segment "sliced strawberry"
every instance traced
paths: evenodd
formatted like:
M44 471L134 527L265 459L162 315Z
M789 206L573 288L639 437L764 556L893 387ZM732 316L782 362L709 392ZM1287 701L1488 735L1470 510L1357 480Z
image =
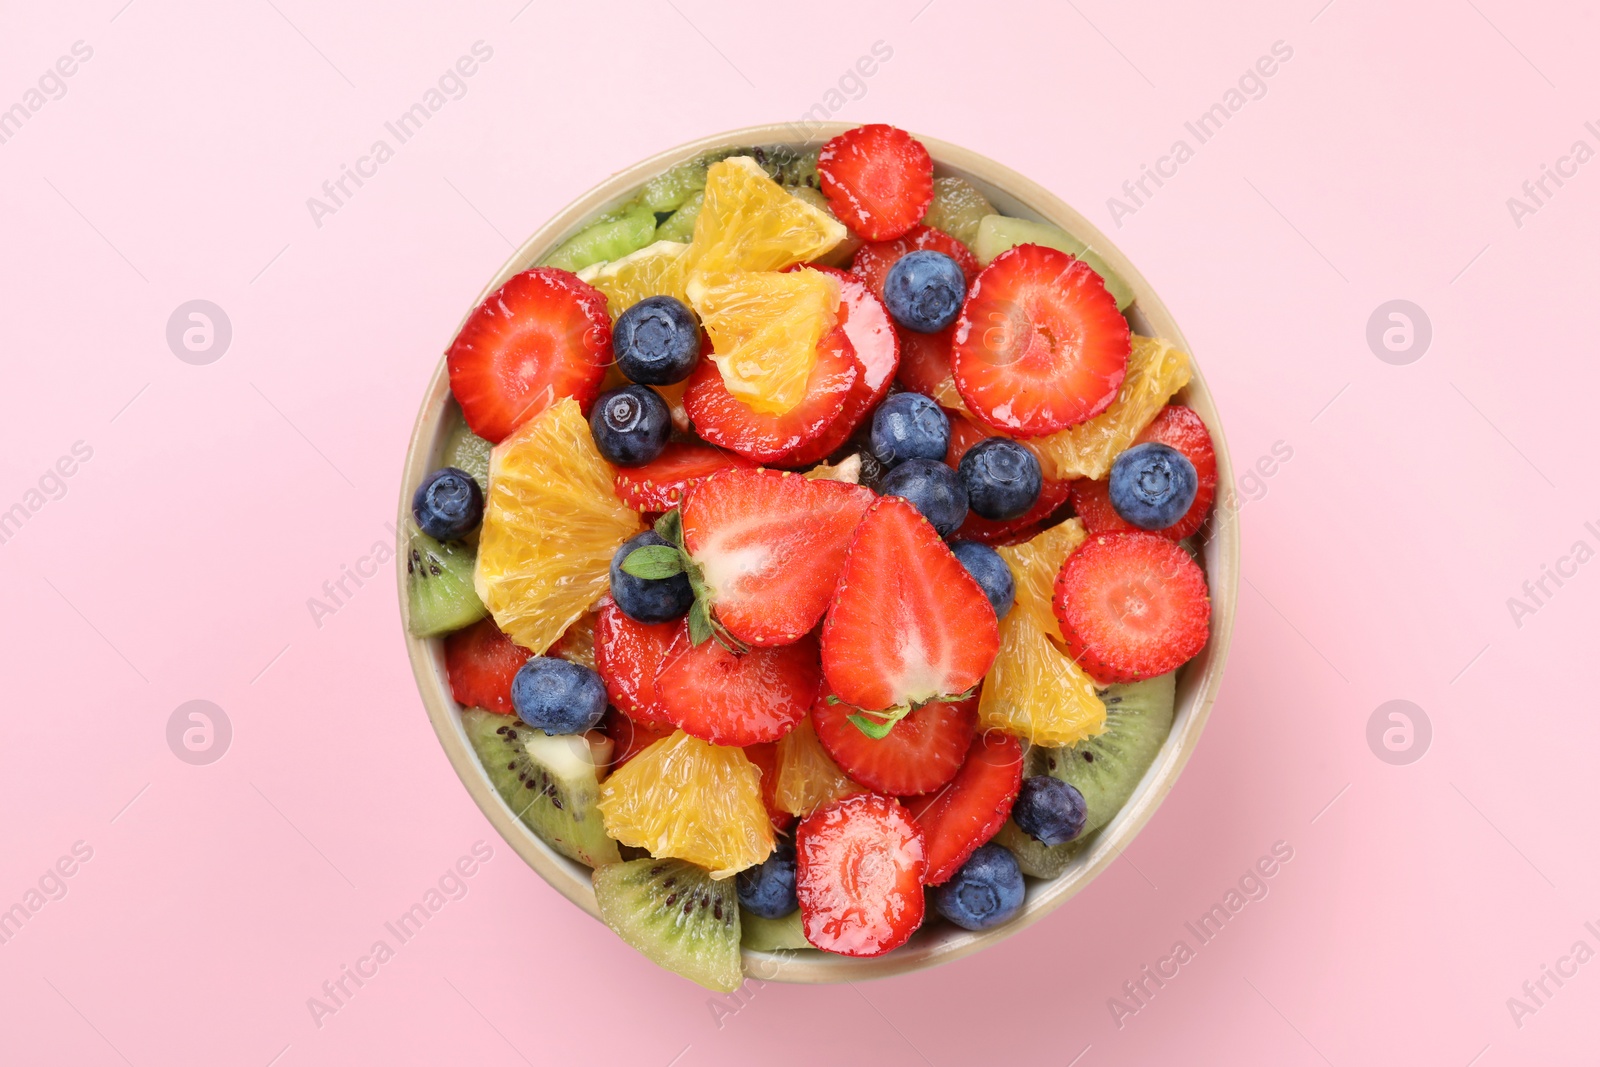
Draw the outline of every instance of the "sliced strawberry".
M905 943L921 924L926 906L922 883L926 865L921 829L898 801L864 792L844 798L814 812L800 823L796 835L796 887L805 939L817 948L849 956L866 957L879 956Z
M715 474L691 486L680 509L685 547L700 571L716 618L736 639L754 645L781 645L795 641L815 627L832 597L851 539L861 519L876 498L869 488L830 480L811 480L789 472L740 470Z
M639 467L616 469L614 486L617 496L630 506L644 512L664 512L678 505L685 489L691 482L720 470L736 467L749 468L755 465L742 456L698 442L670 442L656 459Z
M918 224L902 236L892 240L871 242L859 248L852 259L851 272L861 278L880 300L889 271L900 258L914 250L933 250L951 256L963 270L969 287L981 272L982 266L965 244L942 231Z
M1090 533L1133 531L1137 528L1127 523L1117 514L1110 501L1108 479L1079 478L1071 481L1070 498L1075 512Z
M609 700L636 722L664 722L665 714L656 694L656 676L677 638L687 639L686 621L652 624L639 622L622 612L608 595L601 600L595 627L595 667L605 684Z
M1068 557L1055 582L1053 605L1070 653L1095 680L1104 684L1130 682L1171 672L1196 655L1205 645L1209 632L1210 602L1204 573L1183 548L1157 533L1117 532L1092 535Z
M1177 449L1190 460L1196 471L1198 484L1195 499L1182 519L1168 527L1154 532L1173 540L1181 540L1194 534L1203 526L1215 498L1217 477L1215 452L1209 432L1199 414L1191 408L1180 405L1167 405L1139 435L1134 443L1159 442ZM1077 479L1071 483L1071 496L1075 510L1091 533L1129 531L1138 529L1121 518L1110 503L1108 480Z
M894 725L886 737L876 740L861 731L848 717L857 710L845 704L829 703L825 691L812 711L813 726L824 747L847 775L877 792L898 795L924 794L943 786L955 776L967 754L977 727L977 697L960 702L935 701L922 706Z
M944 330L931 334L926 334L897 328L900 347L900 365L897 378L902 387L937 400L943 385L952 381L950 351L955 328L953 324Z
M823 668L831 691L853 707L877 711L909 706L966 692L980 681L995 658L999 642L995 612L981 589L930 524L910 503L899 497L881 497L873 504L856 531L822 628Z
M821 188L836 216L854 231L871 242L891 239L906 233L923 218L933 198L933 162L925 147L903 130L883 124L863 125L834 137L821 147L817 165Z
M464 707L478 707L507 715L514 714L510 691L512 679L520 668L532 655L531 651L517 645L500 630L492 618L486 618L445 638L445 656L447 675L455 700Z
M1217 483L1216 455L1210 434L1201 416L1192 408L1181 405L1167 405L1137 438L1137 443L1156 442L1165 444L1184 454L1195 468L1198 483L1195 499L1183 518L1160 533L1177 541L1192 535L1203 526L1215 498Z
M789 732L809 712L822 682L816 640L808 634L798 642L776 648L754 648L743 654L733 654L713 639L696 646L686 640L676 643L658 676L656 689L668 720L688 733L718 745L741 747L776 740Z
M684 404L697 433L707 441L762 463L777 460L818 438L839 415L859 373L851 344L844 330L836 326L818 342L817 361L807 381L805 396L796 407L780 415L758 413L728 393L715 361L702 359L689 379Z
M939 792L910 802L911 809L925 836L928 867L925 880L928 885L939 885L952 877L973 851L993 837L1006 822L1022 783L1023 755L1020 743L1014 737L992 730L975 738L963 764L949 785Z
M896 329L883 303L855 276L827 267L806 267L830 273L840 281L842 299L838 323L851 343L858 373L839 414L820 436L778 461L785 466L802 467L822 461L847 442L856 430L888 392L899 364L899 345Z
M472 432L496 444L560 397L574 397L585 410L595 398L612 358L611 325L605 295L568 271L540 266L514 276L470 314L446 354L451 390Z
M743 750L746 756L760 770L763 802L775 829L781 832L794 822L795 816L779 808L776 803L776 793L778 766L777 747L775 741L745 746Z
M1068 500L1071 482L1045 478L1037 503L1027 513L1010 520L989 520L970 511L959 529L951 536L951 540L972 540L992 545L1012 543L1030 536L1035 527L1046 520ZM962 456L972 447L996 434L991 430L953 411L949 416L951 437L946 459L947 465L957 469Z
M1130 329L1100 276L1084 262L1053 248L1024 243L996 256L972 285L955 328L951 358L954 383L967 406L982 421L1015 437L1031 437L1052 433L1100 414L1115 400L1125 376L1130 349Z
M676 728L669 724L634 720L614 706L606 711L601 723L601 730L615 743L609 770L614 771L655 742L672 735Z

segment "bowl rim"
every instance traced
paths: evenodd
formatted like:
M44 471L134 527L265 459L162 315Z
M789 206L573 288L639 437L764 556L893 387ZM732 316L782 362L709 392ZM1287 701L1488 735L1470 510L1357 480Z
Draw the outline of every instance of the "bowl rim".
M1201 654L1180 669L1174 724L1157 757L1125 806L1058 878L1029 881L1024 905L1012 919L986 931L970 932L944 924L919 932L907 945L878 958L858 959L811 950L765 952L742 948L745 973L758 979L802 983L832 983L884 977L926 969L970 954L1012 936L1061 906L1103 872L1137 836L1169 793L1196 747L1219 691L1230 646L1238 593L1240 546L1232 464L1219 414L1188 342L1153 288L1127 257L1085 217L1039 183L972 150L913 133L930 152L938 174L964 177L985 191L1000 212L1052 223L1091 246L1136 294L1127 312L1140 333L1166 338L1191 356L1191 382L1174 398L1196 409L1209 429L1217 458L1218 495L1202 551L1212 604L1210 637ZM476 804L505 842L550 885L592 917L600 918L587 868L561 856L525 827L498 795L467 741L444 670L442 637L418 638L406 626L406 535L413 489L430 469L454 421L445 358L441 354L414 424L402 473L397 524L397 583L408 655L426 712L449 762ZM757 125L706 136L656 154L607 177L546 221L506 261L469 306L445 344L446 349L471 311L511 276L529 267L597 214L624 203L644 181L675 164L720 147L786 145L802 151L857 125L807 122Z

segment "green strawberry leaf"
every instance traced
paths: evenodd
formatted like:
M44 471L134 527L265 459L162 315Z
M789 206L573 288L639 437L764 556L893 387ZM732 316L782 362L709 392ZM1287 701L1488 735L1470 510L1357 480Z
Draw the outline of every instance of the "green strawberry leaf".
M697 599L691 606L688 613L688 625L691 641L694 646L702 645L714 635L704 600Z
M848 716L848 720L867 736L876 740L886 737L897 723L912 711L910 705L902 705L880 712L858 712Z
M675 508L659 516L654 526L654 532L679 549L683 549L683 540L681 516L679 510Z
M679 549L670 545L648 545L633 550L624 560L620 568L627 574L646 580L658 580L672 577L684 572L684 558Z

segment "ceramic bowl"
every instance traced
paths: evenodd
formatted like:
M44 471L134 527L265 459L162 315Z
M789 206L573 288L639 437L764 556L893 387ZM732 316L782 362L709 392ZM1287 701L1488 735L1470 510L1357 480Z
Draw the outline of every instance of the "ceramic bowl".
M1224 504L1232 499L1233 471L1218 415L1197 362L1190 383L1174 400L1196 409L1210 429L1217 456L1218 508L1201 547L1212 599L1211 635L1207 647L1179 673L1174 724L1166 743L1129 802L1061 876L1048 882L1029 879L1025 904L1014 919L985 932L968 932L933 918L907 945L876 959L855 959L812 950L790 953L745 952L745 971L762 979L809 983L843 982L921 970L964 956L1020 932L1064 904L1100 874L1132 841L1167 795L1196 746L1220 685L1236 609L1239 566L1239 529ZM556 853L520 823L496 793L467 740L447 681L441 638L424 639L404 635L424 707L452 767L498 833L546 881L591 916L598 915L589 869ZM1099 230L1045 187L973 151L923 136L938 175L959 175L982 190L1000 213L1055 224L1093 247L1137 294L1127 314L1136 333L1167 338L1193 355L1172 315L1138 270ZM520 247L463 310L463 316L517 272L527 269L595 216L627 201L644 181L680 162L724 145L781 145L802 151L849 128L845 123L799 129L793 125L756 126L709 137L658 154L607 178L550 219ZM405 529L414 488L439 462L446 439L460 416L452 400L442 356L421 404L405 462L397 528ZM405 598L404 553L400 554L399 580L403 607ZM441 352L453 338L455 330L439 339ZM613 935L596 925L595 937Z

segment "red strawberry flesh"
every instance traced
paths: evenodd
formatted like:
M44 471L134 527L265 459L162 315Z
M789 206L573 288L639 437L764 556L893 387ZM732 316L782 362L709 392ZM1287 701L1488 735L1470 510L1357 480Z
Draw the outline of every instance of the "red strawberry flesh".
M925 836L928 866L925 878L928 885L939 885L952 877L973 851L993 837L1003 827L1022 784L1023 752L1018 739L993 730L974 739L966 759L950 784L936 793L911 802L910 807Z
M798 642L775 648L754 648L743 654L734 654L712 639L694 647L686 640L675 645L657 678L657 691L667 720L692 735L718 745L739 747L777 740L794 728L811 708L822 682L816 641L808 635Z
M1114 401L1125 377L1130 347L1130 329L1098 274L1083 262L1059 250L1031 244L1013 247L995 258L972 285L955 328L950 361L956 387L969 409L982 421L1012 436L1029 437L1050 434L1098 415Z
M842 298L839 310L839 323L851 344L858 373L839 414L820 436L777 461L786 466L800 467L820 462L844 445L888 392L899 364L899 345L897 331L883 303L855 276L828 267L810 267L836 276L840 283Z
M752 645L779 645L795 641L814 628L826 610L856 527L876 497L868 488L830 480L810 480L788 472L735 470L715 474L691 486L680 509L685 545L710 590L715 617L736 638Z
M656 695L656 679L661 666L677 640L687 638L687 625L682 621L654 624L638 622L620 610L609 595L601 600L595 627L595 667L605 684L609 701L637 722L665 722L665 713Z
M933 198L933 162L925 147L903 130L883 124L868 124L845 132L824 143L818 155L818 171L821 189L837 217L854 231L872 242L886 240L903 235L923 218Z
M805 395L796 407L782 414L759 413L728 393L716 362L703 358L689 378L684 403L695 429L706 441L759 462L774 462L816 439L837 419L860 371L845 331L837 326L819 340L816 364L808 378Z
M921 831L902 806L891 798L865 793L848 797L818 810L801 822L796 833L797 861L796 885L804 936L814 947L854 957L877 957L905 943L921 924L926 906L921 881L926 867Z
M1070 653L1097 682L1108 684L1136 681L1173 671L1204 648L1209 633L1210 603L1204 573L1183 548L1157 533L1115 532L1092 535L1068 557L1055 582L1053 605Z
M658 457L647 464L631 468L616 468L614 487L618 497L630 506L644 512L664 512L678 505L687 486L694 481L721 470L737 467L750 468L755 465L742 456L698 442L672 442L667 444Z
M960 702L932 702L913 711L880 740L863 733L848 717L857 710L847 705L827 702L826 693L812 710L813 725L820 742L847 775L876 792L902 796L928 793L948 783L962 766L977 728L977 697Z
M611 325L604 294L567 271L542 266L515 275L470 314L447 352L447 364L452 392L473 432L495 444L559 398L572 396L586 410L596 396L612 358Z
M455 700L465 707L478 707L507 715L514 714L510 691L512 679L532 653L516 644L500 630L492 619L485 619L446 637L444 647L447 674Z
M923 516L910 503L896 496L877 499L858 526L822 629L823 665L828 684L841 700L856 707L876 711L917 704L966 692L979 682L995 658L999 642L996 616L982 590Z

